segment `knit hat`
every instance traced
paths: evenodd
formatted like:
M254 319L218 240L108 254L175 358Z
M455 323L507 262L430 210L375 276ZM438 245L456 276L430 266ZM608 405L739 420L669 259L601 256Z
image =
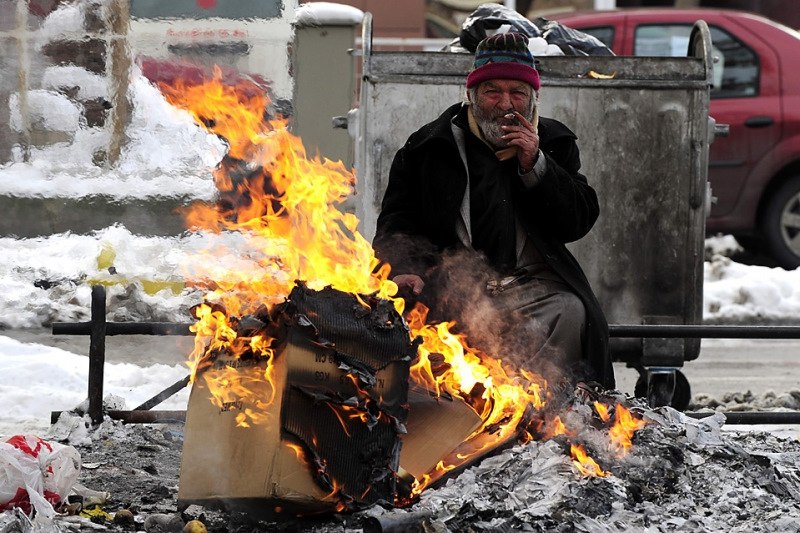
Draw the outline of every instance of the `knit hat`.
M540 81L539 74L534 65L533 57L528 48L528 37L523 34L514 32L507 32L493 35L484 39L477 45L473 67L467 78L466 87L470 88L490 79L511 79L526 82L538 91L540 87Z

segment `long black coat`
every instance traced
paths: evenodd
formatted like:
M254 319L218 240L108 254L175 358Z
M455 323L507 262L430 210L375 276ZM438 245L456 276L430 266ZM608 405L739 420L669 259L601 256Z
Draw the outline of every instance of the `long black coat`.
M439 118L414 132L395 156L377 225L374 243L378 256L392 265L394 274L412 273L424 276L445 250L464 246L456 233L457 220L468 182L467 173L451 128L451 123L463 104L456 104L447 109ZM540 118L538 129L542 154L547 158L547 170L538 184L528 190L517 178L513 195L514 207L527 234L551 269L557 272L581 299L586 308L587 322L584 358L593 373L592 377L607 388L615 387L613 370L608 352L608 326L600 306L581 267L564 245L586 235L598 217L599 211L596 193L580 172L580 159L575 135L564 124L552 119ZM398 237L414 241L414 251L397 245Z

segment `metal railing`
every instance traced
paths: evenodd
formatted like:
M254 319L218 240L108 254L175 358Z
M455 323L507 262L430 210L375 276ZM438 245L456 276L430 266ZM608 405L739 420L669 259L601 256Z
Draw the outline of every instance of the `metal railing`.
M106 322L106 293L104 285L94 285L91 294L91 321L75 323L54 322L51 332L55 335L89 335L88 414L95 425L101 423L104 416L130 423L151 423L170 420L185 420L185 411L157 411L152 409L187 386L191 380L188 376L176 382L131 411L113 410L103 413L103 387L105 356L105 338L110 335L172 335L191 336L190 323L156 322ZM762 339L800 339L800 326L737 326L715 325L609 325L610 337L639 338L739 338ZM723 412L729 424L800 424L800 411L784 412ZM712 412L686 412L687 416L698 419L716 414ZM51 422L55 423L62 411L52 411Z

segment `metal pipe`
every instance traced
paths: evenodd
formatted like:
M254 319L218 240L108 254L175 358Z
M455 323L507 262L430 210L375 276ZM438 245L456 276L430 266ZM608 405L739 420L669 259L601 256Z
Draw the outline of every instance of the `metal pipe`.
M380 516L368 516L362 521L363 533L402 533L419 530L422 523L427 519L433 517L433 511L419 511L415 512L388 514Z
M186 376L186 377L176 382L140 405L134 409L136 411L147 410L151 409L181 390L189 384L191 376Z
M88 394L88 412L93 424L100 424L103 419L103 388L105 355L106 319L106 297L105 288L101 285L92 286L91 301L91 321L89 357Z
M780 424L800 424L800 411L793 411L789 412L783 411L778 412L762 411L735 411L733 412L722 412L726 418L726 424L733 425ZM717 414L714 412L685 412L686 416L696 419L701 419Z
M732 338L775 339L800 339L800 326L742 326L720 325L609 325L609 333L611 337L644 338ZM106 335L171 335L192 336L196 334L189 330L191 323L161 322L107 322ZM52 326L52 334L57 335L85 335L91 333L91 322L68 323L64 322L55 322Z
M178 422L185 422L186 416L186 411L167 411L163 410L131 411L121 411L111 410L106 413L111 419L118 420L128 423L155 423Z
M193 336L196 334L190 330L191 323L157 322L106 322L106 335L166 335ZM55 335L85 335L91 333L92 322L80 322L76 323L58 322L52 323L52 333Z
M750 326L716 325L609 325L609 333L610 337L641 338L742 338L765 339L800 339L800 326Z
M726 417L726 424L735 425L782 424L800 424L800 411L784 412L751 411L747 412L722 412ZM129 423L154 423L174 421L185 421L186 411L173 411L143 410L123 411L114 410L104 413L111 418ZM685 415L694 419L701 419L717 414L713 412L706 413L686 412ZM63 411L52 411L51 416L51 423L55 424Z

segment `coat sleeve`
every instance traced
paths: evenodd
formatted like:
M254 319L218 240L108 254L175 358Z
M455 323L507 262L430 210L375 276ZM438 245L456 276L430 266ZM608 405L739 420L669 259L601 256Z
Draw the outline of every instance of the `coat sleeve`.
M387 187L383 198L373 241L373 247L378 258L392 266L392 275L411 273L423 276L425 272L435 261L435 250L429 239L424 235L422 214L419 207L421 186L419 173L410 170L408 143L398 151L392 163Z
M572 242L585 236L593 226L599 215L599 206L596 192L589 184L587 179L580 171L581 166L579 149L574 137L570 135L562 135L547 144L542 151L542 156L547 159L546 170L537 184L530 188L526 188L520 183L521 215L532 224L562 243Z

